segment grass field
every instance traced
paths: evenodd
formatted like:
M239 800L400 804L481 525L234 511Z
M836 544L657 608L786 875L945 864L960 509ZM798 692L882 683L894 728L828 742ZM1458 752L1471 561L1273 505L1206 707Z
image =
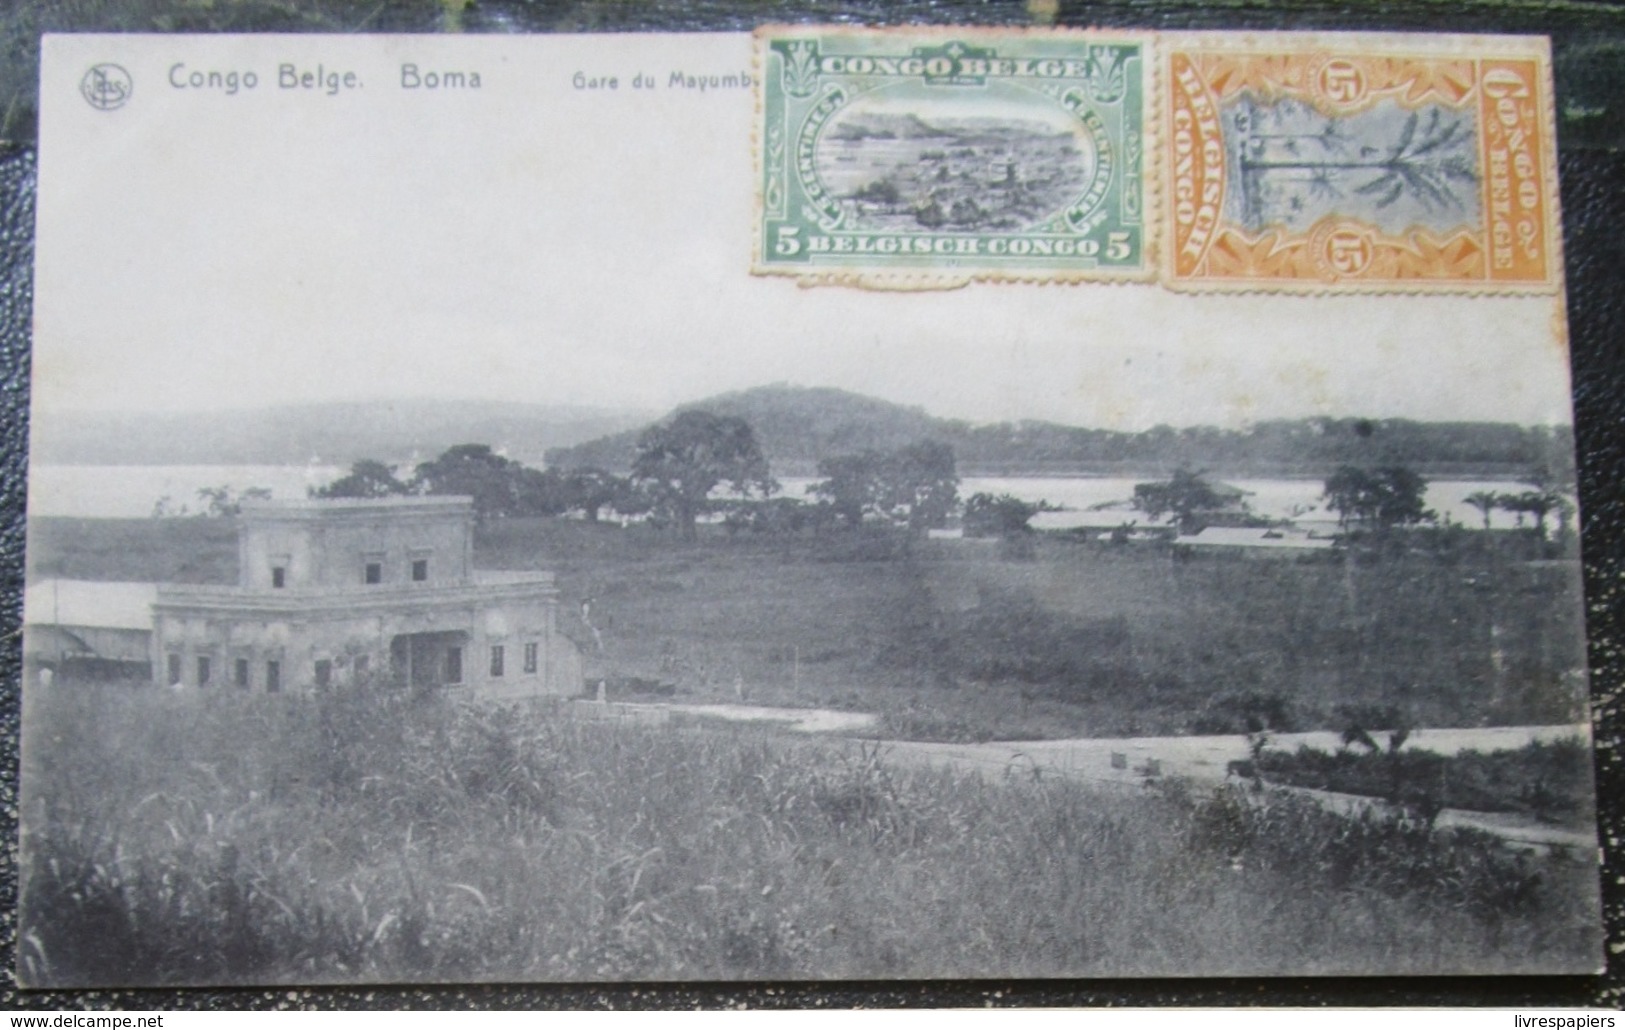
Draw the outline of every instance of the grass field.
M878 744L798 743L754 731L633 727L389 690L250 696L84 687L26 697L19 977L28 986L189 983L1005 976L1243 973L1590 971L1600 965L1595 866L1586 854L1516 852L1492 837L1379 818L1347 819L1300 800L1231 788L1200 798L1172 784L1157 792L1119 793L1046 778L995 779L891 766Z
M1029 557L1011 559L999 544L923 542L908 548L893 534L774 539L717 537L684 547L659 534L541 521L500 523L481 536L480 560L495 567L555 568L567 600L591 597L605 652L576 627L595 672L663 679L698 697L727 698L741 683L754 701L879 710L886 734L939 739L1244 731L1247 715L1266 711L1277 729L1336 728L1340 709L1360 704L1393 706L1418 726L1580 722L1584 718L1583 645L1575 567L1510 561L1490 555L1450 562L1421 554L1368 562L1197 559L1175 562L1167 551L1037 539Z
M1341 708L1360 705L1390 707L1419 727L1579 722L1586 716L1577 564L1519 561L1485 548L1364 560L1176 560L1165 550L1039 538L1018 549L995 543L916 541L885 532L772 537L710 533L691 545L643 526L626 529L561 520L515 518L482 528L475 545L481 567L554 570L562 590L561 624L584 648L589 679L641 678L674 685L680 697L811 706L879 711L884 735L945 740L1243 731L1251 715L1282 729L1337 728ZM92 578L230 582L235 577L235 547L229 522L205 519L114 521L44 519L31 523L30 558L50 574ZM579 602L588 598L603 650L579 616Z

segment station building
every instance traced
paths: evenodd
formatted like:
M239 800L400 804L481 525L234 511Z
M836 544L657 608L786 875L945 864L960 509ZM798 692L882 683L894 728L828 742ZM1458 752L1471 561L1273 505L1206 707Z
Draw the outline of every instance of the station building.
M198 689L231 688L267 692L337 686L372 677L421 688L463 687L494 696L576 695L583 685L579 651L557 627L558 593L551 572L477 572L473 567L473 502L467 497L405 497L245 502L239 519L239 582L234 586L158 585L152 604L151 662L154 680L162 685Z

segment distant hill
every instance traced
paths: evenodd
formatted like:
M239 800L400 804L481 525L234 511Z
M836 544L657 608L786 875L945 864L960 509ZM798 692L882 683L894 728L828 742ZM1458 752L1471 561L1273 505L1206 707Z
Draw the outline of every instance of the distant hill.
M780 384L725 394L678 407L673 413L699 408L720 415L740 417L751 425L761 446L779 474L800 474L787 466L805 466L807 475L820 459L867 450L892 450L924 438L957 437L970 429L969 425L936 418L922 410L832 388L807 388ZM548 451L547 464L564 467L595 465L624 474L632 465L638 437L644 426L573 446Z
M978 425L934 416L922 410L832 388L809 388L780 384L721 395L680 407L740 417L751 425L777 476L811 475L821 459L868 449L888 451L928 438L953 446L962 475L1059 475L1170 470L1182 465L1232 476L1323 476L1339 465L1407 464L1430 476L1521 476L1540 466L1560 477L1572 473L1573 438L1570 428L1527 427L1498 423L1436 423L1394 419L1318 418L1261 422L1242 430L1158 427L1141 433L1091 429L1038 421ZM634 459L639 428L548 451L547 464L563 467L594 465L625 474Z
M242 464L305 464L314 458L328 464L345 465L363 457L395 462L431 458L454 444L474 442L487 443L521 461L539 463L548 448L570 445L647 423L647 414L578 407L500 402L416 399L397 401L312 403L243 411L160 414L140 413L84 413L41 419L32 428L32 457L41 464L167 465Z
M832 136L839 140L886 139L914 139L948 137L951 133L927 123L914 113L891 114L881 113L866 113L848 117L832 130Z

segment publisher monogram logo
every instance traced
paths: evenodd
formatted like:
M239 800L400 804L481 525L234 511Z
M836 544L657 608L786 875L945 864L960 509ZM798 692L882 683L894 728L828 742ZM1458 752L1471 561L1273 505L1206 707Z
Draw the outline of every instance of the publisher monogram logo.
M80 84L80 92L91 106L99 110L114 110L123 106L128 101L133 89L133 82L129 73L122 67L113 63L101 63L93 66L87 71Z

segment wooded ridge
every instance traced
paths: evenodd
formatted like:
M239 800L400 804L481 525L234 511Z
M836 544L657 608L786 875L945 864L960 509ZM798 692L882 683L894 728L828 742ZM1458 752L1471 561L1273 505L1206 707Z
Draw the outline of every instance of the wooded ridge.
M704 409L720 415L741 417L751 425L777 476L813 475L818 461L868 450L887 452L927 438L951 445L962 475L1042 476L1138 472L1187 466L1235 476L1323 476L1342 465L1406 465L1430 475L1522 475L1537 467L1563 479L1572 467L1573 439L1571 426L1535 427L1480 422L1422 422L1402 419L1316 418L1261 421L1243 429L1159 426L1140 432L1082 428L1041 421L982 424L936 417L923 410L840 390L777 384L721 395L677 409ZM550 467L597 466L622 474L631 467L640 429L630 429L576 445L551 449L545 457Z

